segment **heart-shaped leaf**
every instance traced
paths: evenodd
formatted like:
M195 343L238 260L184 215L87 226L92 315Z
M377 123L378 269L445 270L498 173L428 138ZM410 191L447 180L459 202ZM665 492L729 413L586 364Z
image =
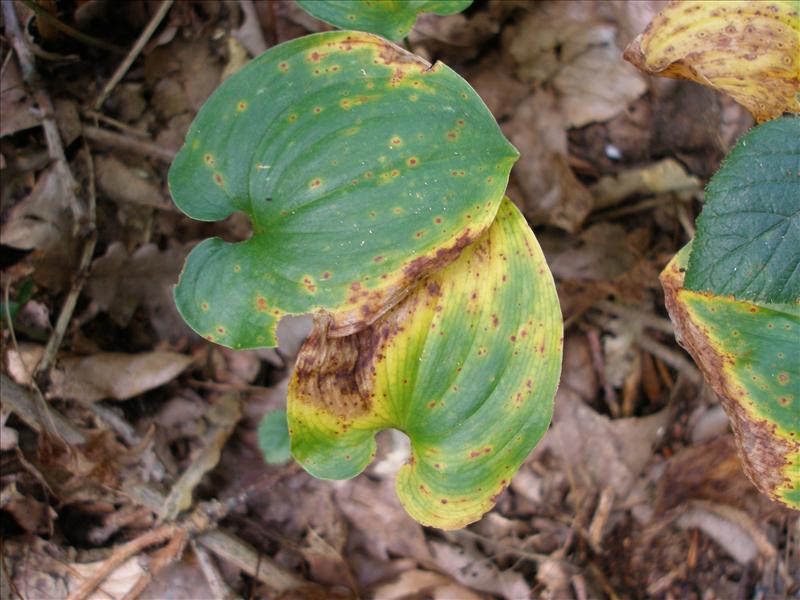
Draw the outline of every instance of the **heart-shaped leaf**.
M380 35L393 40L400 40L410 32L418 16L423 13L433 13L439 15L449 15L464 11L474 0L301 0L297 0L298 5L314 17L342 29L354 29Z
M800 75L800 0L711 1L693 1L671 2L654 18L645 31L636 38L625 51L625 58L646 73L695 81L712 87L728 94L748 109L759 122L778 117L786 111L800 112L799 84Z
M397 492L408 513L421 523L447 529L463 527L488 511L549 424L561 364L562 326L559 304L553 280L541 251L527 223L513 204L505 199L491 228L450 266L432 274L400 304L360 333L344 338L327 338L324 321L319 323L301 351L289 389L288 414L293 456L314 476L333 479L352 478L365 468L375 454L374 432L393 427L406 433L411 441L411 457L397 475Z
M208 339L233 348L275 346L275 325L282 315L325 310L332 316L331 334L345 335L364 328L404 296L414 282L451 261L489 226L501 201L510 169L519 155L503 135L484 103L462 78L440 62L432 66L380 37L358 32L330 32L296 39L272 48L225 81L202 108L169 172L169 185L176 203L187 215L200 220L220 220L239 209L251 217L254 235L243 243L231 244L215 238L203 242L191 252L175 292L176 304L189 326Z
M740 301L728 296L717 296L685 289L683 285L684 271L693 248L690 243L671 261L661 275L667 306L681 343L692 356L719 397L731 421L744 470L756 486L774 499L794 508L800 508L800 361L797 356L800 345L800 305Z
M800 117L785 117L758 126L742 137L708 185L704 208L697 221L697 231L685 279L685 287L697 291L708 291L715 295L732 295L739 299L773 302L800 302Z

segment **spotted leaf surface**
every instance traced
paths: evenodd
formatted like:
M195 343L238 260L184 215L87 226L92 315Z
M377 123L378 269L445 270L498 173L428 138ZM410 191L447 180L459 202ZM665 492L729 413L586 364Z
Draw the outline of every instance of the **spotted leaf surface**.
M380 35L393 40L400 40L410 32L418 16L423 13L434 13L438 15L449 15L463 11L471 4L473 0L297 0L298 4L312 16L342 29L355 29Z
M667 306L681 343L692 356L719 397L731 421L745 472L759 489L776 500L794 508L800 508L800 358L800 304L776 304L735 300L729 296L717 296L685 289L683 285L684 272L692 245L683 249L669 264L661 275Z
M645 31L630 44L624 57L646 73L695 81L728 94L748 109L759 122L775 118L786 112L800 112L800 0L706 1L677 1L673 0L654 18Z
M188 215L199 220L221 220L235 211L244 211L252 220L253 237L233 245L216 238L204 241L190 254L175 293L177 306L189 325L207 339L234 348L275 346L275 324L285 314L325 311L332 316L331 334L346 335L362 329L404 296L414 282L451 261L489 226L501 201L511 167L519 155L503 135L484 103L461 77L440 62L432 66L379 37L360 32L331 32L299 38L272 48L225 81L202 108L169 172L169 185L176 204Z
M708 291L716 295L732 295L739 299L791 303L800 302L800 117L785 117L758 126L742 137L708 185L705 204L697 223L697 230L685 280L685 287L697 291Z
M346 339L325 337L325 323L318 323L299 356L289 390L288 415L293 455L313 476L342 480L359 474L375 456L375 431L393 427L409 435L412 455L398 473L396 485L400 501L411 516L422 523L451 530L479 519L494 503L549 424L561 364L562 328L560 309L553 281L540 249L527 223L510 201L505 200L491 229L463 252L455 263L431 275L407 298L370 327Z

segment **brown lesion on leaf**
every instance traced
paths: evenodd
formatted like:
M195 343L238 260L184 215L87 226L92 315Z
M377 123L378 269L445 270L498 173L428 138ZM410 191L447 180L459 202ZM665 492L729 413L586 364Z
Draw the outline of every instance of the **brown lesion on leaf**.
M348 305L345 309L332 314L332 322L329 328L329 335L334 337L347 336L362 330L373 323L409 294L419 282L430 274L448 265L457 259L463 250L478 238L485 230L466 227L447 245L439 247L425 255L419 256L404 264L398 273L392 273L389 278L380 277L380 281L385 282L383 286L369 290L362 290L359 282L353 282L359 289L352 289L347 299Z
M345 421L354 419L370 413L375 395L374 380L377 363L384 359L388 345L404 329L404 325L413 315L417 307L417 297L413 294L378 321L356 333L345 337L332 337L330 333L333 322L329 315L322 313L315 314L313 330L298 354L293 383L293 396L296 400L319 408L332 415Z
M696 294L683 290L684 273L674 258L659 277L665 293L665 303L676 330L676 339L689 353L718 397L731 422L735 436L738 453L745 473L757 488L775 500L782 503L778 490L791 488L792 482L786 472L792 454L800 453L800 440L788 440L778 435L776 424L754 417L745 406L752 403L745 390L727 373L726 367L731 363L732 358L716 348L708 336L707 329L695 321L685 301L688 294Z

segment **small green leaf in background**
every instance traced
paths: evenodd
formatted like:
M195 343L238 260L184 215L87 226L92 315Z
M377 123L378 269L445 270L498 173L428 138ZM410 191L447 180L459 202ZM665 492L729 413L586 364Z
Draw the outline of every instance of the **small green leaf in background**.
M314 476L335 480L357 476L375 456L375 432L388 427L403 431L411 441L411 459L397 472L396 493L407 512L420 523L446 529L460 528L480 518L492 506L549 425L561 366L562 322L554 282L533 233L515 206L505 199L490 230L463 251L457 261L428 277L403 301L365 331L343 338L329 338L319 322L301 351L289 389L288 410L293 456Z
M760 125L743 136L708 185L705 205L697 223L697 231L685 279L685 288L720 296L731 295L740 300L785 303L800 303L800 117L785 117Z
M258 428L258 441L265 460L269 464L278 465L287 463L291 458L290 443L286 410L280 409L266 412Z
M3 327L7 327L7 320L9 316L12 324L15 320L17 315L23 306L32 298L35 288L33 278L27 277L20 286L15 300L9 300L7 308L4 302L0 299L0 323L2 323Z
M466 9L474 0L297 0L298 5L314 17L342 29L353 29L376 34L392 40L399 40L405 37L413 27L418 16L423 13L432 13L443 16L457 13Z
M678 253L661 274L667 307L682 346L689 352L718 396L730 419L745 472L760 490L774 499L794 508L800 508L800 305L746 301L689 290L683 287L684 271L689 253L695 254L691 243Z
M500 204L517 151L504 137L491 113L469 84L442 63L432 65L381 38L363 32L328 32L292 40L268 50L225 81L200 110L169 172L169 186L177 206L193 219L222 220L236 210L249 215L254 231L249 240L233 245L216 238L203 241L190 253L175 292L176 305L187 323L205 339L233 348L276 346L275 326L282 316L324 310L333 317L332 331L342 336L362 329L402 298L416 281L450 262L490 225Z

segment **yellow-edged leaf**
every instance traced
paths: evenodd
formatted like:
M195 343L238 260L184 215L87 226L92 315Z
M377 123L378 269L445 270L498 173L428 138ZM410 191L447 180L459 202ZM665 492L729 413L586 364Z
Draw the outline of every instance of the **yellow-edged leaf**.
M428 277L402 302L368 328L348 337L328 338L324 322L319 324L301 351L289 390L288 415L293 455L313 476L341 480L359 474L375 456L375 432L393 427L406 433L411 441L411 457L398 473L397 491L402 504L412 517L424 524L449 529L463 527L491 509L499 495L548 426L561 365L562 321L554 283L536 239L519 211L506 198L491 229L463 251L454 263Z
M718 396L731 421L744 471L760 490L775 500L793 508L800 508L800 361L797 356L800 345L800 304L774 304L765 302L738 300L731 296L717 296L684 288L684 277L692 244L677 254L664 270L660 279L664 288L666 304L681 344L691 355Z

